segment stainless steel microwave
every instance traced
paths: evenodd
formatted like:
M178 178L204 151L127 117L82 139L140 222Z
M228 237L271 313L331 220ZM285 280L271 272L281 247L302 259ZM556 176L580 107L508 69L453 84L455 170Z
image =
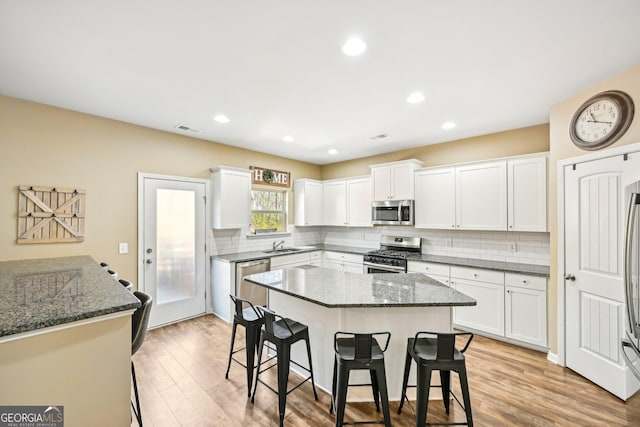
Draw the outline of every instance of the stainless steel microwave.
M372 224L377 225L414 225L414 200L400 200L398 201L376 201L372 202Z

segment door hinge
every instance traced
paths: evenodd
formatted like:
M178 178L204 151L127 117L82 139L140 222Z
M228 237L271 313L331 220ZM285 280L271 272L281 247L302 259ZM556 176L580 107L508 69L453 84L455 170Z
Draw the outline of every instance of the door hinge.
M576 164L572 164L572 170L574 170L575 172L576 168Z
M626 161L628 160L628 153L624 153L623 156L623 160Z

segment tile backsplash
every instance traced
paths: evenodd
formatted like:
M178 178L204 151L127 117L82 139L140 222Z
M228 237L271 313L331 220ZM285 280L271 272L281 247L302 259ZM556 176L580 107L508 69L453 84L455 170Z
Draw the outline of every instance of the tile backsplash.
M247 237L249 229L212 230L210 239L211 251L213 255L239 252L254 251L270 249L274 241L285 240L285 246L301 246L319 243L375 249L379 247L380 235L385 234L403 236L422 236L422 252L426 254L520 263L549 266L550 260L550 233L528 232L436 230L417 229L409 226L382 226L355 228L347 227L298 227L288 225L288 235L274 236L255 236Z

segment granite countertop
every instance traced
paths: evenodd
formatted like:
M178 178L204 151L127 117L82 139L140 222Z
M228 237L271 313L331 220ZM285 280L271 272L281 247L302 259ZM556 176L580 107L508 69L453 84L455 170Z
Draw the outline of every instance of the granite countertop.
M246 276L245 280L267 288L329 308L364 307L407 307L430 306L467 306L476 305L476 300L420 273L408 273L404 274L386 273L367 274L347 273L327 268L308 266L302 266L286 269L281 269Z
M89 256L68 257L0 262L0 337L21 333L137 308L141 305L138 299L110 276Z
M550 267L542 265L515 263L468 258L443 256L424 254L420 254L410 258L408 260L479 268L493 270L550 277ZM300 251L278 254L271 254L260 251L245 252L216 255L211 257L229 262L242 262L261 259L267 259L273 257L320 250L340 252L359 255L363 255L374 249L368 248L320 244L306 246Z

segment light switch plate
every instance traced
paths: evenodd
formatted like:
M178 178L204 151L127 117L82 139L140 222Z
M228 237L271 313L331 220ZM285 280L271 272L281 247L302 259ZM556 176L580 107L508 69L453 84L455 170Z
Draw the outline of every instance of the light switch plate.
M128 252L128 243L119 243L119 254L127 254Z

